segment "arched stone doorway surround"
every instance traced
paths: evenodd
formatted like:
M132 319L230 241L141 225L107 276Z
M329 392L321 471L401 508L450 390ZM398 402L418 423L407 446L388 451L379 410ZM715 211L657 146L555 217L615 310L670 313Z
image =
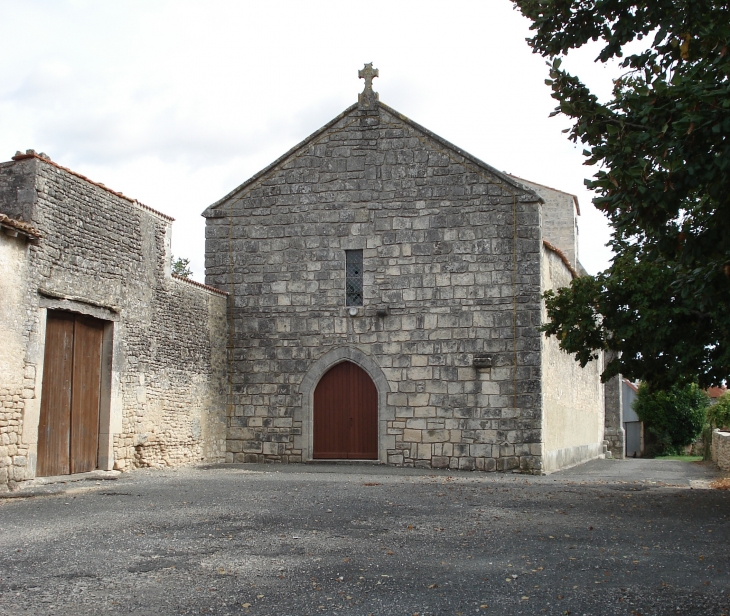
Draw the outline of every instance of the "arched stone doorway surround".
M373 358L356 348L352 347L338 347L328 352L313 363L305 375L299 389L302 396L302 457L304 461L311 461L313 457L313 405L314 391L322 376L331 368L337 364L346 361L353 362L364 370L369 375L376 387L378 395L378 458L381 463L387 463L387 450L395 448L395 436L387 434L387 422L394 420L394 411L387 405L387 394L391 391L389 383L382 369Z

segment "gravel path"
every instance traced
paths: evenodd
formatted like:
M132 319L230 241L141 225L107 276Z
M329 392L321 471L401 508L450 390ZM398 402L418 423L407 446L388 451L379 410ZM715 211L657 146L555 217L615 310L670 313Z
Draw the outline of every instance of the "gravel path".
M306 614L399 615L517 614L606 615L696 614L704 616L730 614L730 491L705 489L717 475L703 465L678 462L601 460L545 477L495 474L438 472L359 465L237 465L132 472L113 480L93 480L39 488L31 498L0 499L0 614L143 614L147 615L196 614L302 615Z

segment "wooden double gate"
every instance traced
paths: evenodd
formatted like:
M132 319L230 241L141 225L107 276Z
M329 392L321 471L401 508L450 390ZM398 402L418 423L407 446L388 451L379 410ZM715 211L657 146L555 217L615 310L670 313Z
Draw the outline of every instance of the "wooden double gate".
M68 312L48 311L43 374L41 406L39 427L37 476L59 475L92 471L97 468L99 431L99 411L101 380L101 365L104 322L96 319Z
M376 387L370 377L362 368L351 362L342 362L331 368L320 380L314 391L313 434L313 458L318 459L378 459L378 396Z

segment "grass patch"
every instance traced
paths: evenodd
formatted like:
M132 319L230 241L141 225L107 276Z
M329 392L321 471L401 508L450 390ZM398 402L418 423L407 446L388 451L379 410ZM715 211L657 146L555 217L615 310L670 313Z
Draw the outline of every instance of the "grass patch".
M656 456L656 460L663 460L678 461L693 462L702 461L704 457L700 456L678 455L668 455L664 456Z

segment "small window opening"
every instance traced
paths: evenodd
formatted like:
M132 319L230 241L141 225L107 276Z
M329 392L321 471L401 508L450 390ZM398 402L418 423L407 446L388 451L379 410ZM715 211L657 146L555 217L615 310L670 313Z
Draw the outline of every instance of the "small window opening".
M363 250L345 250L346 260L346 306L363 306Z

